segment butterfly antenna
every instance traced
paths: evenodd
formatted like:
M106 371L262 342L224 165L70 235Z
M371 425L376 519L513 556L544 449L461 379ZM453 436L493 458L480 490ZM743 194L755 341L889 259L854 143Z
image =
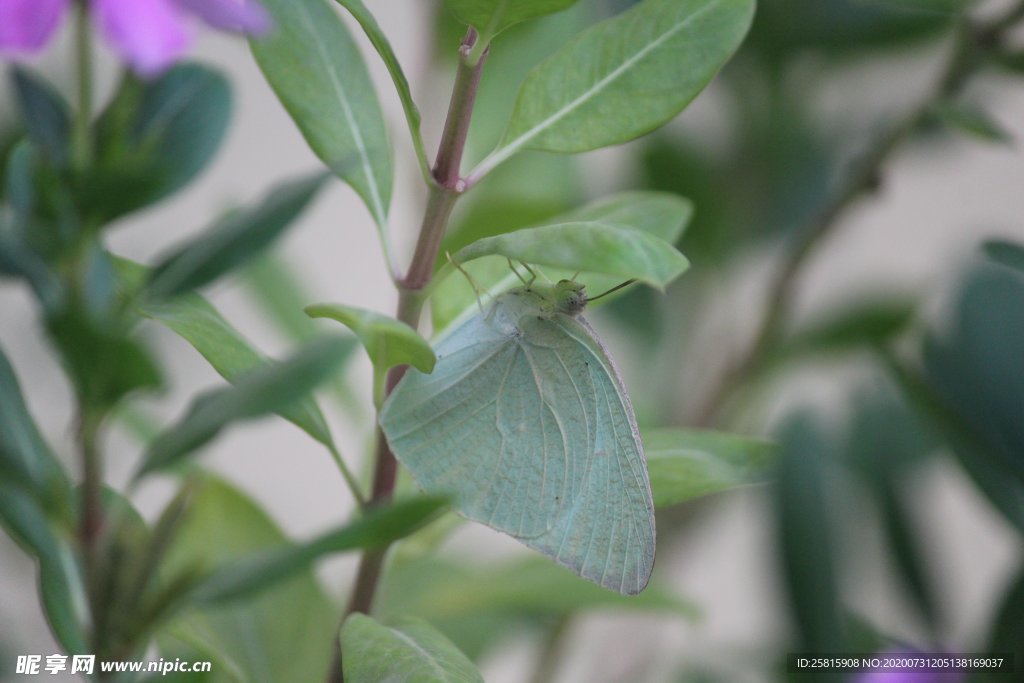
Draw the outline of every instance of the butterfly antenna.
M606 296L626 287L638 281L634 278L626 281L596 296L592 297L588 297L588 302L596 300Z
M446 251L446 258L467 280L474 290L477 302L481 315L484 314L481 298L482 289L471 275L452 256L449 251Z

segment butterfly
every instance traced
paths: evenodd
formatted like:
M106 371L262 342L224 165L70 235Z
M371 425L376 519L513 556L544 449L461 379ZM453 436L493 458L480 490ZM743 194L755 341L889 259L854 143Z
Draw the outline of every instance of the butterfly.
M491 305L444 336L436 346L437 363L431 375L410 368L383 406L380 423L391 450L424 491L452 494L456 509L466 517L502 531L589 580L623 594L636 595L648 584L655 556L654 509L643 449L632 407L614 363L592 327L581 315L588 301L584 286L577 282L537 283L536 278L495 297Z

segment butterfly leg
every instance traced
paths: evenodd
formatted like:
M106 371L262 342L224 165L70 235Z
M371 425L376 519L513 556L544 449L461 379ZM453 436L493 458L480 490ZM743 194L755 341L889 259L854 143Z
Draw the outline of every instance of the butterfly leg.
M450 253L446 251L446 258L467 280L474 290L479 310L482 315L484 311L482 304L481 297L482 289L470 274L454 259Z

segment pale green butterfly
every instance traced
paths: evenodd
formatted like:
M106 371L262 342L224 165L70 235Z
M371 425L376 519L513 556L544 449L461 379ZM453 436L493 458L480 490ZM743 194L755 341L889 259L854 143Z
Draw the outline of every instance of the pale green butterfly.
M474 316L445 336L436 346L437 363L431 375L410 369L384 405L379 421L393 453L425 491L452 493L459 513L504 532L591 581L624 594L638 594L648 583L655 556L654 508L643 450L632 406L612 360L589 324L580 315L588 300L583 285L565 279L553 285L532 282L498 295L486 313Z

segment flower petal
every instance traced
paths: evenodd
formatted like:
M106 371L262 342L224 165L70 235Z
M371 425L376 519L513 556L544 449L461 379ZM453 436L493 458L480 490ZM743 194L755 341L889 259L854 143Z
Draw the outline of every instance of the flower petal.
M172 0L93 0L93 7L97 21L112 46L140 75L154 75L164 70L182 56L191 42L191 36L185 24L185 18Z
M264 7L255 0L172 0L176 5L195 14L212 27L222 30L247 33L253 35L263 35L271 28L270 16Z
M0 53L17 53L22 54L38 52L47 44L69 4L69 0L0 0Z

